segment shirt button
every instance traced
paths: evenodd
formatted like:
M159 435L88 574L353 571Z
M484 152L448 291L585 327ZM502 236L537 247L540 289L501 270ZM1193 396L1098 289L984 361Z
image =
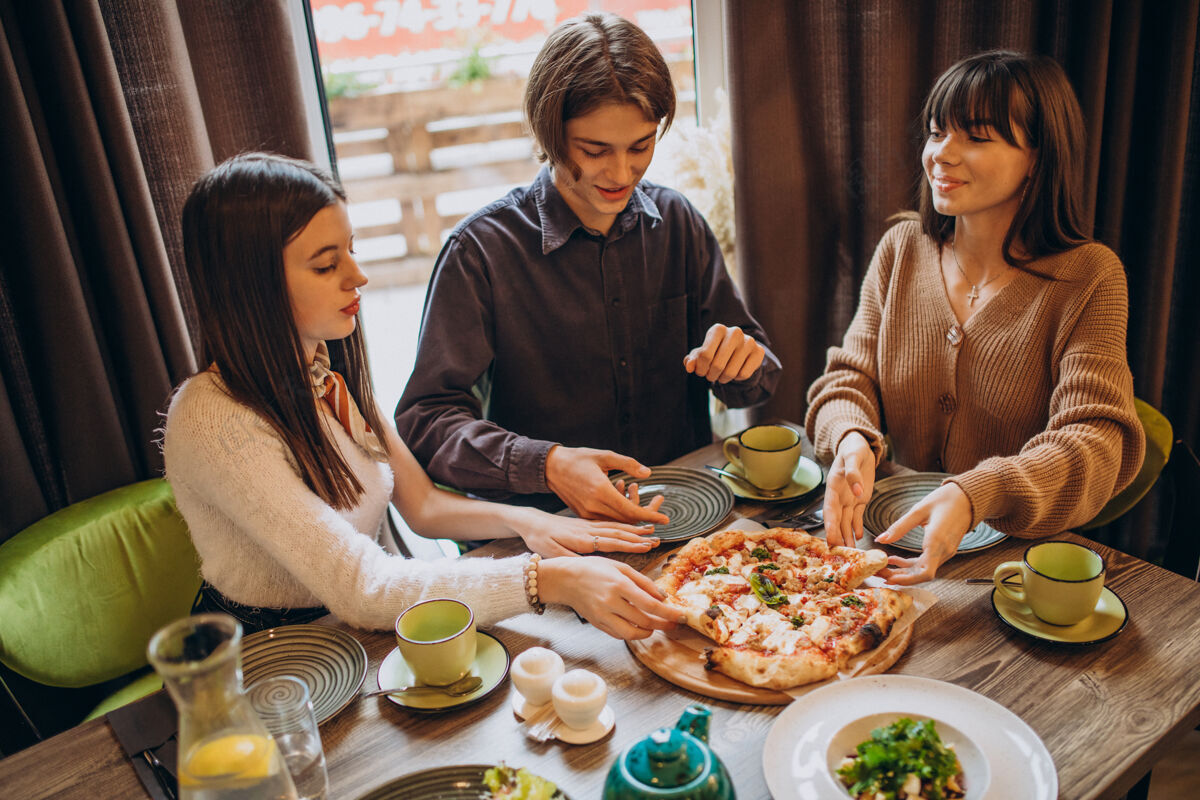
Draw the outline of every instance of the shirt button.
M619 297L616 297L612 298L611 303L614 306L620 306L621 302L621 298Z
M944 414L952 414L956 409L956 400L952 394L948 393L943 393L938 399L938 403L940 408Z
M627 360L623 358L619 360L619 365L623 368L627 366Z

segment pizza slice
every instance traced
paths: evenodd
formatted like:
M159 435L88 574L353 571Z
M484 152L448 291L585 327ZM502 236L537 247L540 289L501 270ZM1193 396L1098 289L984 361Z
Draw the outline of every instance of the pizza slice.
M742 585L733 578L742 578L748 583L753 573L769 574L776 585L790 592L812 591L839 592L853 589L886 565L888 556L881 550L862 551L854 548L828 546L823 540L798 530L775 528L756 532L733 530L694 539L687 543L663 569L656 583L670 597L683 590L688 583L716 575L730 575L729 581L711 581L712 589L727 584Z
M839 595L823 595L798 604L789 603L759 612L749 617L727 641L705 651L706 666L754 686L775 689L785 689L833 677L856 655L875 648L886 639L896 621L912 604L911 596L885 587L859 589Z

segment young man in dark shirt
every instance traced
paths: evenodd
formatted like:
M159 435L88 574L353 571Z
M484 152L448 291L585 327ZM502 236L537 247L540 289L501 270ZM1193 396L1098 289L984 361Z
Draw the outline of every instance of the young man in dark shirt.
M641 508L631 487L613 487L606 473L619 469L644 479L650 468L711 442L708 390L732 408L765 402L778 382L780 367L759 324L749 313L725 268L717 242L703 218L679 192L639 180L651 162L657 137L670 125L676 105L667 65L653 42L634 24L610 14L590 14L565 23L553 32L536 59L526 88L525 111L545 165L534 182L477 211L458 225L440 253L427 297L416 364L396 412L397 429L436 481L484 496L552 507L564 503L582 517L665 523L658 499Z

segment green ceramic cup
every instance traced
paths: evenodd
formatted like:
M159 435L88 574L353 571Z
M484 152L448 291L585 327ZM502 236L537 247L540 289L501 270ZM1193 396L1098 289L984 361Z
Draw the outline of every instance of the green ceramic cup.
M724 441L723 448L726 458L740 469L749 482L761 489L772 490L781 489L789 485L801 455L801 436L795 429L785 425L769 424L750 427L741 433Z
M468 673L475 658L477 645L476 626L472 609L460 601L447 598L422 601L405 610L396 620L395 631L398 648L416 679L424 685L443 686L452 683Z
M1049 541L1032 545L1026 549L1023 560L1002 563L995 569L993 579L997 590L1018 602L1027 605L1038 618L1050 624L1064 626L1081 622L1094 612L1104 585L1106 570L1104 559L1092 549L1075 543L1063 541ZM1019 574L1022 578L1022 589L1015 589L1004 583L1005 579Z

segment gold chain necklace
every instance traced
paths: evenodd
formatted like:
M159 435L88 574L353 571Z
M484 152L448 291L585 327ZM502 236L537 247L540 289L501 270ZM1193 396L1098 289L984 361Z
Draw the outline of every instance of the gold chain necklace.
M977 285L971 282L962 267L956 253L956 242L952 241L951 245L952 255L956 267L966 282L971 284L971 290L968 294L969 306L973 308L974 303L980 297L979 289L983 288L1007 272L1011 265L1006 264L1006 268L981 284Z

